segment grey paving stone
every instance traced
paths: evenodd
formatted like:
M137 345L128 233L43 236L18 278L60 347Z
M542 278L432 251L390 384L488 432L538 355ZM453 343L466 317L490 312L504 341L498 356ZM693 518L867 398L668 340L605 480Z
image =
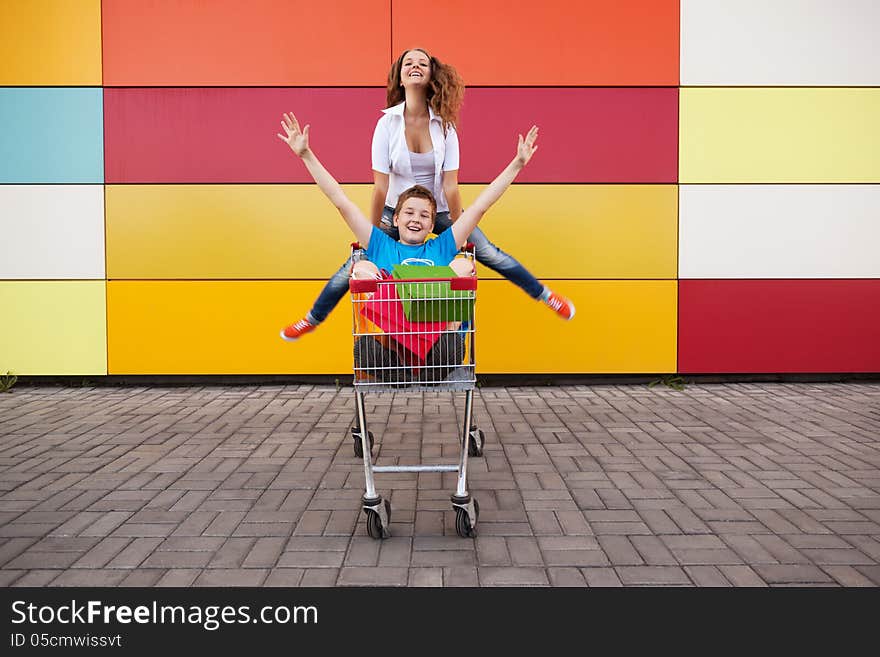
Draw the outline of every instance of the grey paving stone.
M315 551L303 552L293 552L288 551L281 553L277 566L287 568L301 568L309 570L313 570L317 568L331 568L338 569L343 563L346 554L342 552L319 552Z
M729 587L731 584L717 566L686 566L685 571L695 585L703 587Z
M433 587L435 588L443 586L443 568L425 568L410 568L409 573L408 586L415 587Z
M766 587L767 583L754 571L752 567L744 565L720 565L718 568L729 582L734 586L741 587Z
M0 566L21 554L40 540L39 537L19 537L6 539L0 546Z
M550 580L550 584L555 587L584 587L588 586L586 579L580 569L571 567L553 567L546 569Z
M220 587L254 587L261 586L267 576L269 571L266 569L222 569L218 568L205 570L197 577L193 584L195 586Z
M545 563L549 566L563 566L580 567L603 566L610 565L610 561L602 549L598 550L542 550Z
M631 542L627 536L608 536L598 536L598 542L611 564L615 566L630 565L643 565L645 561Z
M268 576L264 581L263 585L269 587L299 587L304 575L305 570L300 568L291 568L275 567L270 570Z
M771 565L760 564L753 567L755 571L767 582L771 584L789 583L802 584L824 583L832 581L830 576L817 567L812 565L785 564Z
M691 583L683 568L671 566L625 566L614 568L624 585L646 586L651 585L681 585Z
M167 571L163 569L141 569L129 571L125 578L119 584L119 586L126 587L155 587L158 583L165 575Z
M581 571L589 587L619 587L624 586L620 578L613 568L594 568L582 568Z
M542 568L514 567L482 567L478 569L480 585L485 586L546 586L550 584L546 571Z
M856 568L849 566L826 566L822 569L839 584L845 587L873 587L877 585L870 579L859 572Z
M304 572L299 586L308 587L331 587L336 585L339 574L339 568L307 568Z
M4 567L8 568L21 570L40 569L66 569L70 567L80 558L80 554L75 552L42 552L28 551L10 560Z
M124 570L111 570L94 569L90 570L69 570L62 572L51 582L51 586L56 587L107 587L118 586L127 576L128 572Z
M149 555L153 553L162 542L162 538L135 538L121 551L106 564L108 568L137 568Z
M0 401L0 581L8 586L72 585L91 574L111 586L207 586L218 578L259 586L337 586L370 582L364 571L392 574L393 585L476 586L521 580L523 585L880 586L880 412L880 383L691 384L682 392L648 389L643 385L483 388L476 393L477 416L489 439L484 458L471 460L470 485L482 508L477 539L458 539L449 500L455 474L389 475L376 478L380 491L394 503L393 538L375 542L366 537L359 502L363 484L360 463L343 446L353 407L352 390L325 386L271 385L60 389L25 385ZM368 410L383 458L392 463L455 458L458 404L448 393L403 393L369 399ZM19 457L23 438L32 452Z
M49 585L59 574L60 570L51 570L33 569L35 570L25 571L23 575L14 581L12 587L41 587Z
M462 567L452 566L450 567L443 567L443 582L444 586L457 587L474 587L479 586L479 581L476 567Z
M337 583L342 586L403 586L407 585L409 572L408 568L398 567L365 567L361 566L353 567L346 566L341 569Z
M484 536L478 536L475 540L477 560L478 566L507 566L511 565L511 559L506 540L502 537Z
M4 570L0 571L0 586L4 587L8 587L23 576L28 571L20 570L13 570Z

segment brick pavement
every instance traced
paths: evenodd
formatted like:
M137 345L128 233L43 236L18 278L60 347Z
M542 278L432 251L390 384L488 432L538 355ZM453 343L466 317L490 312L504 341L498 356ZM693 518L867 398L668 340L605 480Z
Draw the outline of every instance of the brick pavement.
M393 504L392 538L380 542L367 538L359 506L364 472L347 432L353 413L353 390L307 385L58 388L21 386L0 398L0 586L328 586L351 585L432 586L880 586L880 383L861 383L690 384L684 392L635 385L481 388L474 408L487 439L484 458L470 460L470 487L482 506L477 539L457 538L450 503L455 474L379 475L378 488ZM449 393L368 396L368 409L380 464L454 460L460 404Z

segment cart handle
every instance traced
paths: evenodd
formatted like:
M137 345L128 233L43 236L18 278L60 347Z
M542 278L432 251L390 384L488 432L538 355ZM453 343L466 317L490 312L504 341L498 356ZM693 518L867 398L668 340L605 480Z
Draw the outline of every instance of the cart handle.
M385 279L381 281L373 279L350 279L349 287L351 293L372 293L376 292L380 283L386 284L430 283L449 283L452 291L476 290L477 286L477 277L456 277L447 279L422 278L414 279Z
M471 242L467 242L460 250L471 251L475 251L475 244ZM359 242L355 241L350 244L351 250L363 250L363 248Z

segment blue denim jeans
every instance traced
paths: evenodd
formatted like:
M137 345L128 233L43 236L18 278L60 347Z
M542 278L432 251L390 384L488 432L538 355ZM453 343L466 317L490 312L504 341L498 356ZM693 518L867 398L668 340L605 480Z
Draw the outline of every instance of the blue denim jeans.
M521 264L514 258L504 252L492 243L478 227L469 235L469 241L474 244L476 260L520 287L532 298L539 299L545 287ZM307 317L312 324L322 323L348 291L352 264L357 258L357 254L353 254L331 278L320 293ZM383 211L382 219L379 228L395 240L399 239L398 229L392 225L393 209L386 206ZM438 212L435 221L434 232L438 235L453 225L448 212Z

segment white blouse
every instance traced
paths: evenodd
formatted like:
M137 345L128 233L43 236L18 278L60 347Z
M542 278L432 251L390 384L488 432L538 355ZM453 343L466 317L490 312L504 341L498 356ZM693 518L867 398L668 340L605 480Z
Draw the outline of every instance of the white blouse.
M410 154L405 137L405 122L403 114L405 101L395 106L385 109L375 128L372 144L372 168L381 173L389 174L389 186L385 202L385 206L395 207L400 194L410 187L418 183L414 173ZM437 202L437 212L448 211L448 205L442 186L442 172L459 170L459 144L457 134L453 126L449 126L444 136L441 119L429 106L429 132L432 140L434 167L432 184L424 185L432 191Z

